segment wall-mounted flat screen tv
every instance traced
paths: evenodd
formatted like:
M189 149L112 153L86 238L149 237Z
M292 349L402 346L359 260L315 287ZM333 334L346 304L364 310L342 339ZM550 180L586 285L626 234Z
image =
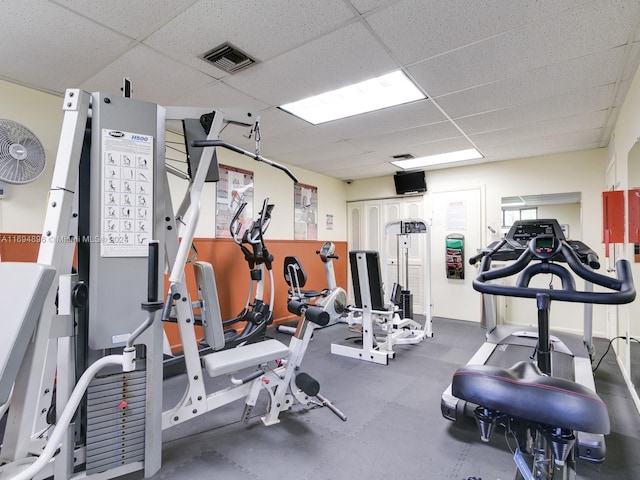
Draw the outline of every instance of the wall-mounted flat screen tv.
M412 171L410 172L397 172L394 176L395 189L397 194L405 194L425 192L427 190L425 176L425 171Z

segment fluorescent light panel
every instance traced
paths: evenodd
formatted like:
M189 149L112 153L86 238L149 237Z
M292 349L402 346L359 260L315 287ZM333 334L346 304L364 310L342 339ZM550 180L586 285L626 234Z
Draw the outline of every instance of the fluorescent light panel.
M483 158L483 155L474 148L470 149L428 156L403 160L393 161L392 164L400 168L406 169L410 169L457 162L462 161Z
M382 76L318 95L280 106L280 108L313 124L318 124L410 102L426 98L424 94L410 81L402 71L396 71Z

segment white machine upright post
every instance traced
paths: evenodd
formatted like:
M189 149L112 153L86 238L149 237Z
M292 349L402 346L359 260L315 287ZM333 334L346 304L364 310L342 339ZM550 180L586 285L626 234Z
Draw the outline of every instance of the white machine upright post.
M199 415L213 406L207 406L207 396L205 388L203 372L198 349L198 343L192 322L193 312L186 282L184 271L192 245L200 213L202 192L206 178L216 147L205 147L196 174L191 183L174 218L167 216L165 247L170 276L170 294L175 300L175 309L185 362L186 370L189 381L181 401L173 408L162 414L162 428L165 429ZM217 140L225 121L245 122L250 116L246 112L236 111L226 115L220 111L216 111L206 140ZM209 111L168 107L167 112L167 119L183 118L187 115L197 117ZM165 199L165 207L168 212L173 211L171 199L168 195ZM179 237L179 223L185 228L181 240ZM220 317L214 321L223 322ZM215 312L219 317L219 308Z
M30 345L16 381L0 457L6 460L16 460L26 457L31 450L40 451L45 441L44 437L38 439L40 432L47 428L46 414L51 402L56 363L56 343L50 340L51 325L56 316L55 299L58 283L54 281L48 293L33 341ZM77 233L71 230L77 213L73 211L78 175L78 171L85 129L90 106L90 95L77 89L66 91L63 107L64 112L60 142L47 203L47 209L37 263L54 266L58 274L70 273L75 241L64 240L74 238Z
M430 226L425 220L417 218L407 218L386 222L384 228L384 240L383 245L388 246L388 239L394 234L398 240L398 252L397 256L398 280L399 283L404 272L405 288L409 289L409 270L408 249L411 236L420 237L423 242L422 248L424 252L422 266L424 273L422 281L423 285L423 314L425 322L422 328L425 337L433 337L432 324L431 272L431 237ZM384 247L381 257L384 284L386 289L390 292L390 276L388 272L388 253ZM404 257L404 266L401 265L401 252Z

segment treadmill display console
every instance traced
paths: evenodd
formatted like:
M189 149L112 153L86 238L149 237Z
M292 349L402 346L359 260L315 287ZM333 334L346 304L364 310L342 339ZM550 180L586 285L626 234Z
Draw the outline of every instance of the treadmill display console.
M541 260L549 260L561 262L566 262L562 251L562 243L566 242L573 250L581 262L589 265L594 269L600 268L597 254L590 248L579 240L567 240L560 226L559 222L555 219L534 219L530 220L519 220L514 223L502 241L493 243L481 251L481 255L471 258L470 261L473 265L481 256L489 255L495 261L507 261L516 260L528 247L534 255Z
M541 235L551 235L556 237L561 240L565 239L560 226L557 220L532 220L528 221L521 221L515 222L506 237L513 240L523 247L525 247L529 244L530 240Z

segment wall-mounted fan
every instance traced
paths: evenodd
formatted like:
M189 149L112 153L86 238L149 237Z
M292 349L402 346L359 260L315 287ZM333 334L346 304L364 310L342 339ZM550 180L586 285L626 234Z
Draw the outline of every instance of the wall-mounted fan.
M24 126L12 120L0 119L0 182L5 182L9 184L25 184L33 181L40 176L44 169L46 160L43 146L34 133Z

